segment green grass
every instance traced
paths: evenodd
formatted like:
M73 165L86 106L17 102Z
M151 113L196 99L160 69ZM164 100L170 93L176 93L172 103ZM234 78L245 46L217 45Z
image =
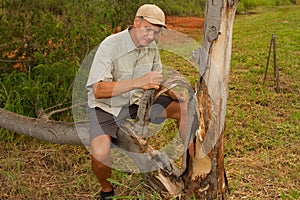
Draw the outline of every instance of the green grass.
M280 197L290 199L299 199L299 183L298 179L300 166L297 145L300 141L299 116L300 100L300 61L299 57L300 47L299 22L296 17L300 14L299 7L280 7L276 9L257 8L250 16L238 15L235 22L233 40L232 69L227 113L226 142L227 167L233 192L232 197L236 198L271 199ZM276 34L277 44L277 62L279 69L279 79L280 91L276 93L273 78L272 61L269 67L266 83L262 84L266 66L269 46L272 34Z
M259 7L263 6L264 7L271 7L283 5L300 4L300 1L298 0L262 0L240 0L239 2L237 11L238 13L249 12L249 10Z
M251 11L251 15L237 15L234 26L232 60L227 111L227 121L225 143L225 165L231 191L229 199L299 199L300 195L300 162L299 150L300 138L299 134L300 108L300 80L300 65L299 7L290 7L279 7L257 8ZM50 144L0 129L0 199L92 199L96 196L100 189L90 167L90 159L88 151L83 147ZM22 114L35 115L33 94L41 94L38 107L56 105L64 99L66 91L72 79L68 77L69 84L60 81L64 77L55 75L63 65L58 62L49 63L49 56L42 69L38 66L31 68L31 73L12 73L9 80L1 73L0 91L1 106ZM116 186L117 193L124 198L157 199L164 199L143 182L142 176L138 174L129 174L114 170L112 180ZM266 83L263 83L269 45L272 34L276 34L277 42L277 60L280 71L280 92L275 92L272 67L270 67ZM163 57L165 65L172 66L186 75L188 80L194 83L198 75L194 71L180 66L188 66L184 60L174 62L169 54L165 53ZM75 59L69 59L74 61L70 68L65 69L70 74L74 73L76 65ZM44 97L48 95L59 96L59 100L55 103ZM60 92L52 90L53 86L47 79L58 83Z

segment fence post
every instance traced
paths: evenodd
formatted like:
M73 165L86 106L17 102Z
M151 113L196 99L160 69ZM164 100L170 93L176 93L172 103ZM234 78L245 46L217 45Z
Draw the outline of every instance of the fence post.
M276 49L276 36L277 35L273 34L270 43L269 51L265 74L264 78L263 83L265 83L268 70L268 68L270 60L272 48L273 48L273 57L274 73L274 83L276 88L275 89L276 92L279 92L279 70L277 66Z

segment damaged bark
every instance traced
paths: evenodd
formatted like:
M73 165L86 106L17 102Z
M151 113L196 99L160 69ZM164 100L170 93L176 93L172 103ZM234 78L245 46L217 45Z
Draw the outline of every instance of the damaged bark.
M196 133L195 142L196 151L195 160L191 160L192 168L190 169L191 177L199 177L196 179L192 179L190 182L191 187L187 190L193 191L197 199L225 199L228 188L224 166L224 155L223 151L224 145L225 118L226 110L226 105L228 94L228 87L230 67L232 40L232 34L234 18L238 2L238 0L207 0L203 42L201 48L194 52L194 57L198 61L200 68L200 79L198 83L196 92L197 108L200 125ZM203 171L195 175L198 169L201 165L205 165L211 168L209 173L203 173Z

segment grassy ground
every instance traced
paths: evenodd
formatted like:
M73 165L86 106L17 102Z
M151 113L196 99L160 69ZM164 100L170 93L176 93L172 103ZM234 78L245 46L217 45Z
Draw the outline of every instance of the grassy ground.
M229 94L226 139L226 166L231 187L231 198L236 199L244 198L249 199L300 199L300 157L299 153L300 133L299 125L300 117L300 48L299 21L297 17L300 13L299 7L282 7L275 10L254 10L255 14L247 16L237 16L235 24L233 40L232 69ZM275 92L273 77L273 67L269 68L266 83L262 84L266 67L269 44L272 34L276 34L277 42L277 62L279 69L279 78L280 92Z
M300 199L300 159L299 150L300 138L299 134L300 108L300 65L300 47L299 22L298 17L300 13L299 7L279 7L275 9L256 9L252 15L240 15L236 17L234 29L232 63L229 91L225 148L225 164L229 182L231 199ZM25 136L6 134L7 130L1 130L0 141L0 199L93 199L100 189L91 171L89 154L84 147L48 144ZM114 171L113 177L118 195L131 196L141 199L162 199L144 183L140 174L130 174ZM269 45L272 34L276 34L277 42L277 60L280 71L280 92L275 92L272 67L269 68L266 84L263 83Z

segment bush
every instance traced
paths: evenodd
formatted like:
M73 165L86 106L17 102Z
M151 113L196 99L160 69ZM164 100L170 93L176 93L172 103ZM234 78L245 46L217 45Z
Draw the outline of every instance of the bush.
M151 2L144 0L136 0L132 1L124 0L115 0L109 1L101 0L97 1L91 0L84 1L54 0L12 0L8 1L2 1L2 8L0 11L0 29L1 33L0 38L0 87L1 91L0 96L0 106L9 110L31 116L36 116L36 111L40 108L47 108L61 103L64 99L67 91L84 57L108 35L119 26L123 29L127 27L132 21L136 11L141 4L146 3L154 3L162 7L167 15L175 14L178 15L200 15L199 8L200 5L198 0L185 1L179 0L168 1L156 0ZM66 99L70 102L70 98Z
M1 12L0 28L1 34L0 39L1 43L0 50L1 63L0 64L0 86L1 90L0 99L0 106L7 109L30 116L36 116L36 111L40 108L47 108L59 104L63 101L68 90L85 55L108 35L111 33L111 27L103 22L103 18L98 17L103 13L105 8L102 4L98 4L91 2L76 2L70 3L66 0L51 0L47 1L33 0L29 1L13 0L4 2L4 6ZM67 102L71 102L71 98L67 97Z

